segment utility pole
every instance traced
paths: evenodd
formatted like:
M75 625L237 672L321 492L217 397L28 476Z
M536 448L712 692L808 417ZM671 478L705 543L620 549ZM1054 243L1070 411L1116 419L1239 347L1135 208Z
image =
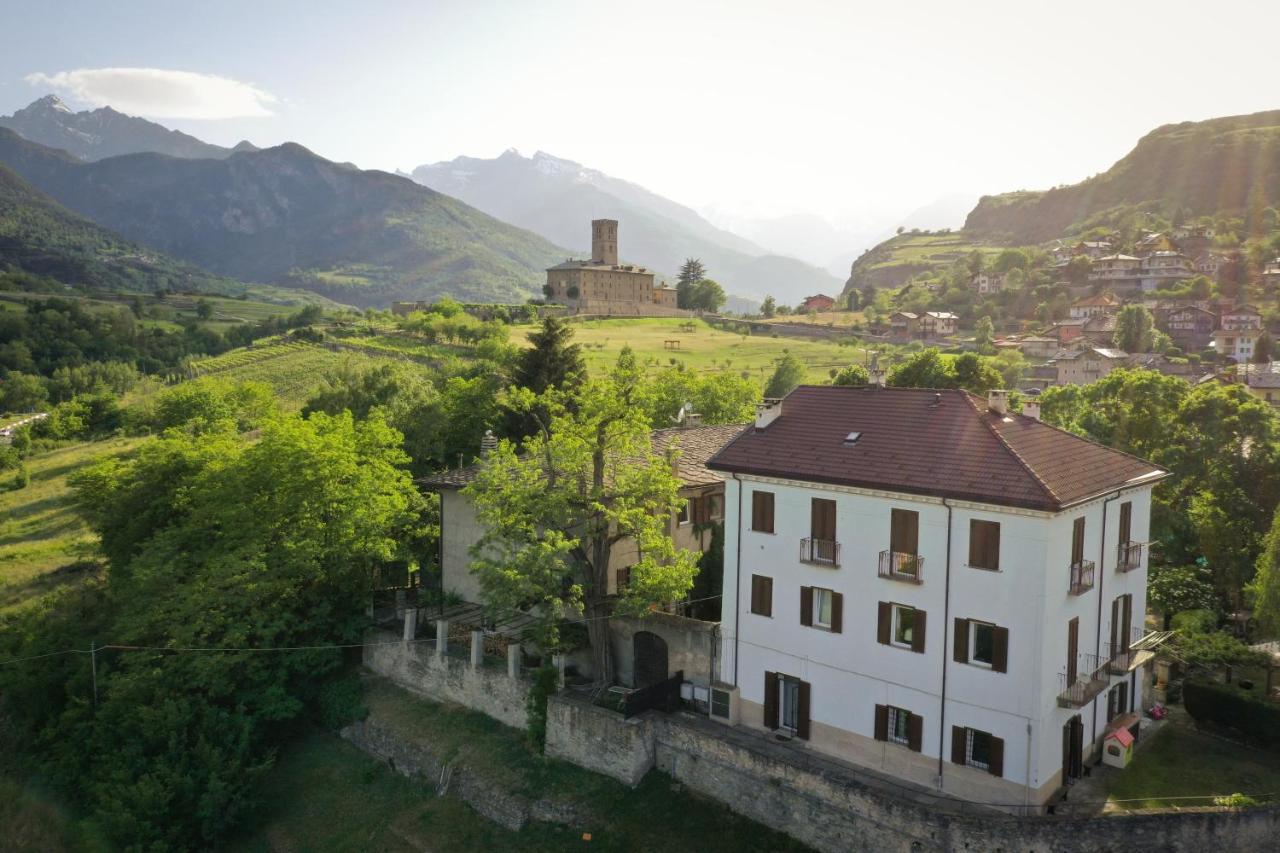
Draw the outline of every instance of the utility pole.
M93 693L93 702L95 709L97 706L98 697L96 667L96 641L91 641L90 647Z

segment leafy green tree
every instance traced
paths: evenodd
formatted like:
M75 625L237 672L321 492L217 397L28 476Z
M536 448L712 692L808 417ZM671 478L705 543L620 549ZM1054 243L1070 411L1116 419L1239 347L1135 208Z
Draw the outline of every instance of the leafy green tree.
M15 371L7 371L0 382L0 411L19 412L37 411L48 403L48 391L41 377Z
M706 268L699 259L688 258L682 265L677 276L677 307L685 309L692 309L696 285L706 277Z
M1255 614L1266 630L1274 632L1280 629L1280 509L1277 509L1258 556L1255 577L1250 588L1254 601Z
M569 324L554 316L547 316L543 321L541 329L529 335L530 348L522 352L517 363L513 380L515 385L530 390L536 395L541 394L551 388L572 390L582 383L586 375L586 365L582 357L580 345L572 343L573 331Z
M926 348L913 355L905 361L894 366L888 373L887 382L890 386L899 387L947 389L957 387L957 382L954 371L943 359L936 348Z
M838 372L834 377L832 381L832 385L843 386L860 386L869 384L870 380L869 374L866 368L861 365L855 364L850 364Z
M713 313L717 312L727 300L724 290L717 282L709 279L702 279L694 284L690 298L690 308Z
M992 271L999 275L1004 275L1013 270L1026 270L1030 264L1026 252L1015 248L1009 248L1001 251L992 265Z
M485 602L496 615L533 607L539 642L549 649L559 645L558 622L580 610L586 618L597 683L613 682L608 622L614 610L639 615L656 605L681 599L691 588L696 570L696 555L675 546L668 529L679 502L679 484L670 460L653 452L645 410L643 372L629 348L624 349L608 378L586 383L570 407L565 393L553 389L536 398L527 391L522 395L529 410L539 412L540 429L524 443L522 454L506 439L485 459L475 481L465 490L486 533L473 550L472 571L477 574ZM630 567L630 582L612 603L608 596L608 570L613 549L628 538L636 543L639 560Z
M208 299L199 299L196 304L196 311L197 317L201 320L208 320L212 318L215 310L213 305Z
M767 294L761 306L761 315L766 318L771 318L775 316L776 310L776 302L773 296Z
M999 388L1002 383L1002 376L987 360L973 353L964 353L954 360L952 368L956 385L973 393L981 395L994 388Z
M1211 572L1202 566L1194 565L1168 565L1152 563L1148 577L1148 592L1151 605L1162 614L1166 631L1171 625L1173 616L1179 613L1192 610L1213 610L1219 606Z
M764 398L779 398L787 395L804 380L807 370L803 362L793 354L788 352L778 359L774 371L765 387Z
M990 316L982 316L975 325L975 344L980 355L993 355L996 351L994 344L994 324Z
M689 404L693 411L701 415L705 424L745 423L753 418L756 403L760 400L759 386L754 382L731 372L705 373L686 369L681 365L660 370L649 382L649 387L643 401L649 423L656 429L672 427L682 406Z
M1253 357L1253 362L1257 364L1269 364L1272 360L1274 356L1274 343L1270 334L1264 331L1257 339L1255 343Z
M1143 305L1134 303L1123 306L1117 316L1113 342L1118 349L1132 353L1149 351L1152 343L1152 333L1154 329L1154 320L1149 310Z

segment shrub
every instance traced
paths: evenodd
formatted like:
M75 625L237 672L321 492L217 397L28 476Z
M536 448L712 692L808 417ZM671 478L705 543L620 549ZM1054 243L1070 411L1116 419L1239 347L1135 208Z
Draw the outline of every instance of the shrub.
M556 692L558 677L556 668L548 664L535 671L534 680L527 697L528 725L528 735L531 744L538 753L542 753L545 748L547 721L547 705L548 697Z
M358 678L352 674L328 682L319 688L316 699L316 709L318 718L322 725L331 730L338 730L351 723L364 718L369 712L362 702L363 692Z
M1233 686L1189 679L1184 682L1183 700L1185 708L1197 723L1231 732L1249 744L1270 749L1280 749L1280 707L1251 698Z

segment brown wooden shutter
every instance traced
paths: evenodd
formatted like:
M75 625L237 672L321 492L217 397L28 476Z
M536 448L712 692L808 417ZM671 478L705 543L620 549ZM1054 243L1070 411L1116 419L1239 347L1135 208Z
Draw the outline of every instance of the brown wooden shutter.
M1125 502L1120 505L1119 536L1118 540L1122 545L1131 541L1131 532L1132 502Z
M772 613L772 578L766 576L752 575L751 610L753 614L771 617Z
M832 541L836 538L835 532L836 524L836 504L834 500L813 498L811 502L811 538Z
M1111 608L1110 635L1110 647L1113 654L1117 648L1119 629L1121 599L1118 597L1113 600Z
M1009 630L1003 627L993 627L993 652L992 669L997 672L1003 673L1007 672L1008 660Z
M1119 640L1120 648L1123 652L1128 652L1131 642L1132 598L1132 594L1125 594L1123 597L1121 628L1121 635Z
M923 726L923 720L921 716L911 713L908 717L907 728L908 748L917 752L922 752Z
M765 493L765 523L767 532L771 533L775 532L775 498L774 493Z
M926 625L926 612L917 608L914 612L914 621L912 639L912 651L918 653L923 653L925 649Z
M1085 527L1086 520L1083 516L1075 519L1073 527L1072 548L1071 562L1073 566L1082 562L1084 558L1084 549Z
M801 586L800 589L800 624L804 626L812 626L813 622L813 588Z
M1116 717L1116 707L1117 691L1113 689L1108 691L1106 718L1108 724Z
M888 738L888 706L875 704L874 731L874 738L879 741L886 741Z
M891 510L891 533L890 550L897 553L912 554L918 554L918 536L919 516L918 512L896 508Z
M796 736L807 741L810 737L810 721L811 687L810 683L800 680L798 692L797 723Z
M1000 523L973 519L970 525L969 560L968 565L981 568L995 570L999 569L999 551L1000 529Z
M630 566L616 570L616 590L620 595L624 588L629 584L630 576Z
M985 551L985 526L978 520L971 520L970 526L968 566L985 567L983 562Z
M988 765L988 769L992 776L1003 777L1004 749L1004 743L1003 739L993 736L989 736L990 743Z
M778 706L779 694L779 679L777 673L765 671L764 676L764 726L770 729L777 729L779 725L779 710Z
M887 602L879 602L878 607L877 641L881 644L890 645L892 616L892 605Z
M774 528L773 518L774 496L772 492L753 491L752 506L752 529L761 532L774 533Z
M1068 686L1075 683L1078 673L1078 653L1079 631L1079 617L1073 617L1068 625L1067 670L1067 682Z
M953 658L956 662L963 663L968 663L969 641L968 637L969 633L969 622L967 619L957 618L954 621L954 639Z
M951 752L951 762L962 766L966 764L966 731L963 727L953 726L952 729Z
M832 600L831 609L830 627L829 630L833 633L842 633L842 610L843 594L832 592L831 595Z

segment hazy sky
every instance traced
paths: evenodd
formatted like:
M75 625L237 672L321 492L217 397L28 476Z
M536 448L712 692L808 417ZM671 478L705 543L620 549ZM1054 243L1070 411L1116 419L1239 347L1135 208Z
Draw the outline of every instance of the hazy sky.
M687 204L763 216L811 211L848 224L872 224L950 192L995 192L1075 181L1109 167L1145 132L1164 123L1280 108L1276 43L1280 4L1257 2L933 2L665 2L320 2L0 2L0 112L5 114L52 90L79 108L106 102L218 143L298 141L324 156L370 168L407 168L460 155L493 156L512 146L528 154L541 149L632 180Z

